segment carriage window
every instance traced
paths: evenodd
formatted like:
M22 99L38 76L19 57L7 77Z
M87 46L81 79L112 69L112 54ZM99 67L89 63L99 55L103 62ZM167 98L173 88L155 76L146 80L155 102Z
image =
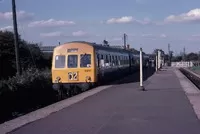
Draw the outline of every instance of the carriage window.
M128 64L128 57L126 55L126 64Z
M102 54L101 56L101 60L105 59L104 58Z
M112 62L114 62L114 56L112 56Z
M111 62L113 66L115 66L114 57L112 54L112 61Z
M81 54L80 65L80 67L91 67L91 54Z
M68 68L77 68L78 56L76 55L68 55Z
M55 68L65 68L65 56L63 55L57 55L55 58Z
M106 55L106 58L105 63L109 63L108 55Z
M115 58L115 64L118 65L118 60L116 55Z
M123 62L123 56L120 56L120 61L121 65L125 64Z

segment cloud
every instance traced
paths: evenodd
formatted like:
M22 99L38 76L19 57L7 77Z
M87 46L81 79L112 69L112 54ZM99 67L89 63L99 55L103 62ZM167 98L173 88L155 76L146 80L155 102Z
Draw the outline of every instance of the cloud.
M0 31L13 31L13 26L8 26L0 28Z
M13 31L13 26L6 26L1 28L0 27L0 31ZM19 26L18 24L18 32L21 30L23 30L22 26Z
M165 34L156 35L154 34L142 34L141 36L145 38L152 38L150 39L157 38L166 38L168 36Z
M64 26L73 25L76 23L72 21L57 20L53 19L50 19L48 20L35 21L28 24L28 27L60 27Z
M78 37L87 35L87 33L83 31L80 30L80 31L73 32L72 35L77 37L78 35Z
M89 34L85 32L80 30L81 31L72 32L71 35L67 34L63 33L65 32L55 31L57 32L42 33L39 35L42 37L83 37Z
M177 23L192 22L200 22L200 9L196 8L197 9L190 10L189 12L180 14L181 15L171 15L167 17L166 17L164 21L169 23L169 22L173 23Z
M141 24L147 24L151 23L150 19L146 18L143 20L138 20L131 16L123 16L125 17L116 18L112 18L107 20L105 23L110 24L118 24L129 23L133 23L133 22Z
M65 35L61 32L57 31L57 32L43 33L40 34L41 37L58 37L63 36Z
M34 18L34 14L32 13L28 13L24 11L18 11L17 14L17 18L19 21L23 21L32 20ZM12 12L3 12L5 13L1 12L0 13L0 20L12 20Z
M131 16L123 16L125 17L117 18L112 18L107 20L106 22L107 24L120 23L129 23L133 21L133 17Z
M160 37L165 38L167 37L166 34L161 34Z

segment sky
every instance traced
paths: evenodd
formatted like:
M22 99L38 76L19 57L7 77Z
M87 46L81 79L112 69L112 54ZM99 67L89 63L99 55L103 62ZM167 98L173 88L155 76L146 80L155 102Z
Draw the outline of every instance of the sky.
M168 50L168 43L175 54L180 54L185 46L186 53L200 51L200 0L16 0L18 27L19 33L23 39L32 42L41 43L45 46L49 46L58 45L59 41L62 44L66 42L75 41L86 41L100 43L105 39L109 42L110 45L123 45L123 34L127 33L127 43L133 48L138 49L142 47L144 52L152 53L154 49L163 49L166 53ZM0 30L13 30L12 23L12 9L11 0L0 0Z

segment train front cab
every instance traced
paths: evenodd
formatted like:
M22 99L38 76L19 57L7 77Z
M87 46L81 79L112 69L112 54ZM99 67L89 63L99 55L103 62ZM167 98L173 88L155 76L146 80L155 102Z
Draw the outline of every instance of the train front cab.
M58 47L54 49L54 51L52 63L52 78L53 88L58 91L61 87L66 89L70 89L75 86L81 88L79 89L85 90L89 88L89 86L94 84L96 80L95 73L95 64L94 51L93 47L86 44L72 43L68 44L66 44Z

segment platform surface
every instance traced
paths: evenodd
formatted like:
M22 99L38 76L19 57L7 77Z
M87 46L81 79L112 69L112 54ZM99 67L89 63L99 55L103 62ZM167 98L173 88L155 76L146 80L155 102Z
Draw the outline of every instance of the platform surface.
M190 102L184 91L174 70L174 69L169 68L159 72L159 73L152 76L144 82L144 86L148 91L140 91L138 88L138 82L131 82L132 77L127 78L125 81L115 85L66 108L58 112L52 114L47 117L26 125L11 132L10 134L200 134L200 122L196 115Z

